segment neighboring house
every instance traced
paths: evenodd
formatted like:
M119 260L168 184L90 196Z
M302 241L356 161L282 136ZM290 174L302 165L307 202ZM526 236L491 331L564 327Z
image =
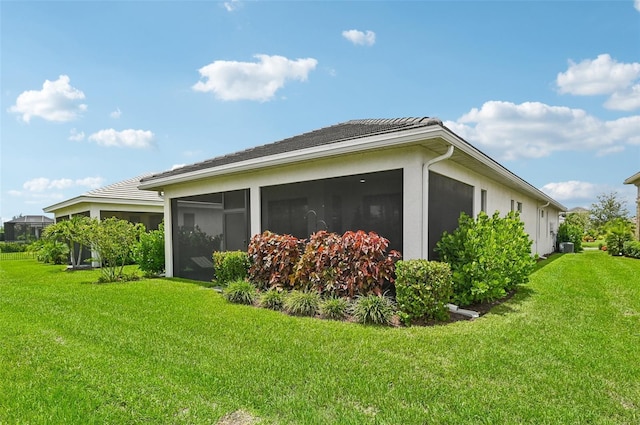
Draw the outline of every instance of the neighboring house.
M640 172L639 172L631 176L624 181L624 184L632 184L637 187L636 210L635 221L636 219L635 231L635 235L636 239L640 240Z
M29 242L35 240L40 239L43 229L47 226L54 223L54 220L43 215L29 215L25 216L21 216L3 223L5 241L20 241Z
M135 223L143 223L147 229L157 229L163 218L164 210L164 202L161 196L157 193L139 190L138 185L142 177L149 176L148 174L119 182L90 191L78 196L44 208L44 212L53 213L56 221L68 219L72 216L79 215L101 219L115 217Z
M81 195L44 208L45 212L54 214L56 222L67 220L76 215L85 216L102 220L108 218L114 217L136 223L143 223L147 230L156 230L164 218L164 202L160 193L138 190L140 179L151 174L146 174L89 191ZM96 254L85 250L82 255L83 258L95 258ZM99 263L93 262L94 267Z
M443 232L456 229L461 211L475 217L480 211L505 213L511 210L518 210L533 241L532 252L543 255L554 251L559 214L565 207L512 173L445 127L440 120L427 118L354 120L313 131L272 143L189 165L142 179L139 188L164 193L166 275L208 280L213 275L202 259L210 259L212 250L246 250L251 236L269 230L305 238L315 231L324 229L339 233L349 230L374 231L390 240L390 248L400 250L405 258L437 258L434 249Z

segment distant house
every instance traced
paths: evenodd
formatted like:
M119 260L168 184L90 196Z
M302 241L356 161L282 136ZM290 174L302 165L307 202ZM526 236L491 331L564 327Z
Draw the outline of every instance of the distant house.
M305 238L315 231L324 229L339 233L349 230L374 231L390 240L390 248L400 250L405 258L437 258L434 248L444 232L456 229L461 211L475 217L480 211L505 213L511 210L519 211L533 243L532 253L543 255L554 251L560 213L565 207L511 172L444 126L440 120L429 118L355 120L323 128L279 141L193 164L141 179L139 189L164 193L166 275L210 280L212 271L203 267L202 258L210 258L212 250L246 250L251 236L266 230Z
M636 212L635 219L636 217L635 235L636 239L640 240L640 172L639 172L631 176L624 181L624 184L634 184L637 188L636 208Z
M40 239L42 232L46 226L54 223L54 220L43 215L29 215L25 216L21 216L3 223L4 231L4 237L5 241L22 241L27 242Z
M162 198L158 193L140 190L138 188L139 181L143 176L139 176L90 191L78 196L44 208L45 212L54 214L56 222L62 220L68 219L72 216L79 215L101 219L115 217L135 223L143 223L147 229L157 229L163 218L164 211Z

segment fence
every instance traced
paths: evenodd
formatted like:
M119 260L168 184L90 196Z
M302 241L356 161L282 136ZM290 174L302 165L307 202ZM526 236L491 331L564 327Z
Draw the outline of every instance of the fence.
M17 260L36 259L36 254L32 252L0 252L0 261L7 260Z

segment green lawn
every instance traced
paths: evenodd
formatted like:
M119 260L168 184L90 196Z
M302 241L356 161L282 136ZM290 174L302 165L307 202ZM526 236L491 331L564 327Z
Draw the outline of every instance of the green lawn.
M640 423L640 261L590 251L551 257L532 276L530 284L520 288L514 298L477 320L430 327L386 328L291 317L276 312L226 303L218 293L193 283L161 279L118 284L91 284L98 276L96 271L62 272L60 266L41 265L32 260L0 261L0 424L213 424L234 411L236 420L226 416L224 424L244 424L240 417L252 417L267 424L635 424Z

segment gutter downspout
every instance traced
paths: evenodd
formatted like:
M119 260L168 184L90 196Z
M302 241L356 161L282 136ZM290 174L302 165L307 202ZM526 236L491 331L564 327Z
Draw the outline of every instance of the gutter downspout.
M551 204L549 200L546 204L539 206L538 205L537 212L537 220L536 218L537 224L537 233L535 243L535 248L536 254L538 253L539 249L539 240L541 236L540 233L540 228L541 222L540 213L542 209L547 207Z
M423 192L422 196L423 200L422 209L422 224L421 222L422 233L421 258L428 259L429 235L429 195L429 170L432 165L438 162L449 159L452 155L454 151L454 146L450 144L447 152L424 163L422 171L423 187Z

